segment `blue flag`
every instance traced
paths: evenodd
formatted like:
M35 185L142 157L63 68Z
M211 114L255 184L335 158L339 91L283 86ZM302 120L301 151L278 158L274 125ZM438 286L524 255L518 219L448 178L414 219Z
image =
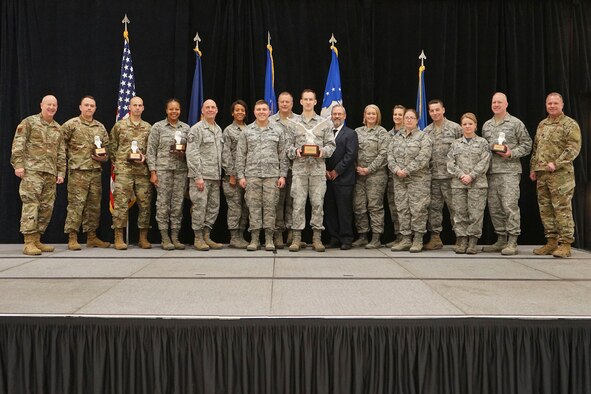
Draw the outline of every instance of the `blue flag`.
M418 116L418 128L423 131L427 126L428 119L427 118L427 110L425 88L425 82L424 77L425 65L420 65L419 70L418 87L417 94L416 109Z
M269 42L267 46L266 64L265 79L264 100L269 104L270 110L270 114L275 114L277 110L276 96L274 89L274 66L272 52L272 47Z
M203 83L202 72L201 57L202 53L199 49L195 49L196 58L196 62L193 82L192 87L188 120L188 124L192 126L200 120L201 116L201 110L203 102L204 95L203 94Z
M326 117L330 117L332 107L336 104L342 104L342 99L341 82L338 57L338 51L335 45L331 46L332 57L327 79L322 105L321 116Z

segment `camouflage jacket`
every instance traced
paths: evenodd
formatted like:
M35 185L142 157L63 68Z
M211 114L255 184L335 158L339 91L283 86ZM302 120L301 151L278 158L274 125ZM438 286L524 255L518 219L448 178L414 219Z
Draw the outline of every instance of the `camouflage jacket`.
M188 124L178 121L176 125L170 124L166 118L156 123L152 126L148 140L147 154L146 157L148 169L151 171L168 170L186 170L187 166L184 154L171 153L171 146L176 144L175 136L177 131L180 132L181 144L187 144L187 135L190 128Z
M136 125L132 122L130 118L119 120L113 127L110 134L109 152L111 160L114 166L114 170L115 174L139 175L149 175L146 163L128 162L128 156L132 151L132 141L136 141L140 152L146 155L149 134L151 128L150 124L142 120Z
M458 138L462 137L463 133L460 125L445 118L441 127L437 128L433 122L422 131L428 134L432 141L432 155L430 163L430 168L433 179L447 179L451 178L447 168L448 153L451 145Z
M376 126L369 128L363 126L355 129L358 137L358 147L357 166L368 168L370 175L382 170L385 174L385 167L387 164L388 146L392 138L384 128L380 126Z
M301 115L290 121L293 126L293 139L287 151L288 158L293 159L292 171L294 175L325 175L325 159L330 157L336 148L334 136L332 129L332 122L315 114L311 119L307 120ZM320 147L322 154L322 158L306 157L297 157L296 149L301 149L304 144L314 144Z
M202 120L190 128L187 139L188 142L186 155L188 168L188 177L192 179L221 180L221 162L223 143L222 130L217 124L211 125L205 120Z
M82 170L101 169L101 162L92 159L93 151L96 147L94 138L98 137L101 142L101 147L108 148L109 144L109 137L103 124L95 119L89 122L82 117L78 116L69 120L62 125L61 130L66 145L68 165L68 169L78 169Z
M563 114L554 120L548 117L539 123L536 133L530 165L531 171L546 171L548 163L553 162L556 166L557 171L562 170L573 172L573 160L578 156L581 148L581 133L579 124L573 119Z
M489 170L489 174L502 173L508 173L521 174L522 168L520 158L530 154L532 147L532 140L524 124L517 118L507 114L505 118L498 124L495 123L494 117L483 124L482 135L488 142L490 146L498 143L498 139L501 132L505 133L505 143L512 152L511 158L504 158L495 153L492 154L491 164Z
M60 125L54 120L49 124L42 119L41 114L26 117L17 127L13 142L12 149L11 164L14 169L23 168L26 170L36 171L49 173L56 176L65 177L66 161L65 143L60 129Z
M448 172L453 176L451 183L451 188L487 188L488 184L486 174L490 165L491 154L488 142L483 138L475 135L472 139L468 140L462 137L454 141L449 149L447 165ZM467 174L474 180L468 185L464 185L460 180L460 176Z
M239 179L246 177L258 177L263 178L272 177L277 178L281 176L286 178L288 169L288 160L286 154L286 147L284 133L281 127L274 122L270 122L266 127L260 128L255 122L247 126L239 138L237 149L236 167L237 175Z
M239 138L242 134L245 126L241 126L234 122L225 128L222 135L223 135L222 162L222 167L226 175L231 176L237 176L236 165L236 158L238 142Z
M391 172L395 174L399 170L404 170L409 176L410 180L431 180L431 173L429 169L429 164L432 152L432 142L429 136L415 128L408 135L404 129L400 131L397 135L393 137L393 140L389 147L388 158L388 166Z

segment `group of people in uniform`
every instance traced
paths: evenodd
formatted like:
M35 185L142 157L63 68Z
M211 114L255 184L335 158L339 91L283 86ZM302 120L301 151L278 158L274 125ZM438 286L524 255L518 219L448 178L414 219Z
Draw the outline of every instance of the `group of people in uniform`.
M363 125L353 130L346 126L346 109L341 105L333 105L329 119L316 114L317 94L308 88L301 93L302 115L292 113L294 97L286 91L278 96L278 113L271 114L269 104L261 99L254 104L254 122L247 124L248 105L241 99L231 104L232 124L222 130L216 122L218 107L210 98L202 104L202 119L192 127L180 120L181 104L176 98L165 103L166 118L152 125L142 120L143 100L137 96L129 101L129 116L115 124L110 133L94 117L97 102L89 95L80 102L80 115L60 125L53 119L59 105L55 96L44 96L39 114L26 117L17 127L13 143L11 163L21 181L19 190L22 202L20 231L24 236L23 254L34 255L55 250L40 241L51 218L57 186L65 181L67 172L68 204L64 230L69 236L68 249L81 250L77 237L80 229L87 234L87 247L110 248L110 243L97 238L102 192L101 165L110 159L114 169L113 211L114 247L119 250L127 249L125 237L130 199L138 203L139 248L152 248L148 238L153 190L156 190L156 218L164 250L185 249L179 238L186 188L192 201L191 226L194 232L194 249L202 251L224 247L210 237L219 212L222 189L227 203L227 225L231 235L229 246L252 251L262 248L269 251L287 246L293 253L308 245L302 240L308 200L311 207L312 249L322 253L326 247L346 250L353 247L378 248L382 246L386 194L396 238L385 245L393 251L416 251L442 249L443 209L447 205L456 239L455 253L477 254L487 200L497 242L483 247L482 251L513 255L518 253L517 241L520 233L519 195L522 168L521 159L531 153L529 178L536 183L539 207L547 243L534 250L534 254L570 257L574 231L572 200L575 184L573 162L581 148L581 133L578 123L563 113L563 97L557 92L546 96L547 117L539 123L533 143L524 123L509 113L506 94L494 93L491 105L493 117L485 122L478 137L478 120L472 112L461 115L459 124L446 118L442 100L431 100L427 105L432 124L419 131L417 111L397 105L393 108L394 127L388 132L381 124L381 110L373 103L364 108ZM325 246L322 241L323 230L330 242ZM243 237L248 228L250 242ZM422 244L427 231L430 239Z

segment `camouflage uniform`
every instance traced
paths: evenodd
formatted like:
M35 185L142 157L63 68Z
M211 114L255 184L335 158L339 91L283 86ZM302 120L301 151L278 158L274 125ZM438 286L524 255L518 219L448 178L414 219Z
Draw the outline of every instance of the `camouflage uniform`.
M469 140L463 137L454 141L448 151L447 171L453 176L451 181L452 197L452 205L454 214L452 220L456 237L473 237L480 238L482 234L483 219L486 202L488 184L486 174L490 163L491 153L487 142L483 137L475 136ZM465 174L469 175L473 181L468 185L462 184L460 177Z
M431 173L429 169L429 163L432 151L432 143L430 137L416 128L407 134L404 129L395 136L389 147L388 158L388 167L394 175L394 191L400 226L400 233L406 236L416 233L424 234L426 230L427 214L430 198L430 191ZM405 178L401 178L395 175L398 170L403 170L410 175Z
M505 132L505 143L512 152L511 158L504 158L493 152L488 175L488 204L490 216L496 233L502 235L507 234L516 236L520 234L520 212L518 203L520 195L520 183L522 168L520 158L530 153L532 145L532 141L524 124L517 118L507 114L503 120L497 124L494 117L483 124L482 135L488 142L490 146L498 142L499 132Z
M142 120L136 125L128 118L117 122L111 130L109 147L110 155L116 177L115 182L114 194L113 224L112 229L126 228L128 219L128 201L135 196L139 208L138 219L138 229L150 229L152 191L152 186L150 182L148 169L145 163L128 162L128 155L132 152L131 147L132 141L137 141L139 150L145 154L147 147L151 125Z
M239 137L236 156L236 170L238 179L245 178L247 182L246 189L246 200L249 212L250 231L263 229L275 230L276 211L279 189L276 183L279 177L287 176L288 161L285 150L286 149L284 133L281 127L274 122L269 122L266 127L260 128L255 122L249 125Z
M368 168L369 172L368 176L361 176L357 174L354 190L353 201L356 228L358 233L368 233L371 228L373 234L382 234L384 230L384 214L383 199L388 177L386 167L387 163L388 147L390 139L388 132L382 126L375 126L371 128L364 126L355 129L358 137L358 153L356 166Z
M441 128L437 128L434 122L425 128L424 132L428 134L433 143L432 154L430 165L432 175L431 186L431 199L429 207L428 226L428 230L438 234L442 232L443 212L444 204L446 204L450 213L450 218L454 217L452 200L451 177L447 170L448 153L451 145L455 140L462 137L463 133L460 125L445 118Z
M314 230L324 230L323 219L323 205L326 188L325 159L331 156L336 147L331 122L316 114L308 121L302 114L293 121L293 141L287 152L289 158L293 160L292 170L293 174L293 181L291 193L293 200L293 230L303 230L305 226L305 213L306 201L309 194L312 211L310 223ZM309 143L317 144L322 152L322 158L306 157L297 157L296 150ZM310 140L311 134L313 134L313 141Z
M186 143L187 134L189 130L189 125L179 120L174 126L165 119L155 123L152 127L148 140L147 156L146 158L149 171L156 171L158 178L156 209L156 220L160 230L167 230L170 223L170 229L177 230L181 228L184 195L187 188L187 167L185 155L171 152L171 145L176 144L175 135L178 130L181 134L182 142Z
M291 229L292 225L293 205L293 197L291 196L292 180L292 161L288 159L288 171L285 182L285 187L279 190L279 194L276 215L276 229L282 232L286 229ZM285 136L286 146L291 146L291 142L293 137L293 124L291 124L285 120L281 120L279 113L277 113L269 117L269 121L277 122L283 129ZM294 120L300 115L292 113L289 119Z
M394 185L394 174L388 170L387 199L394 231L394 234L399 234L400 226L395 202ZM394 136L398 133L398 130L391 129L388 133L389 133L389 137L388 150L390 149L389 144L394 140ZM386 164L387 166L387 159Z
M581 133L579 124L573 119L563 114L556 119L546 118L539 123L536 134L530 166L532 171L536 171L537 179L537 186L538 204L546 238L556 238L558 242L570 244L574 242L574 223L571 203L575 186L573 161L579 154L581 147ZM557 166L555 172L549 172L547 168L548 163L553 163Z
M96 147L94 141L97 136L101 139L101 147L107 148L109 144L109 138L106 130L102 123L94 119L90 122L79 116L69 120L61 126L61 130L67 149L68 175L68 200L67 215L64 228L64 233L77 232L82 224L83 232L96 231L100 221L102 186L102 163L92 159L93 151Z
M244 197L244 191L237 183L233 186L230 185L229 180L230 176L234 176L238 179L236 171L236 151L239 138L243 131L244 127L234 122L223 130L223 139L224 143L222 151L222 167L225 173L222 185L228 206L227 219L228 230L245 230L248 219L248 209Z
M65 144L60 129L60 125L54 120L50 123L45 122L40 114L26 117L17 127L13 141L11 163L14 169L25 168L25 174L22 178L19 189L22 205L20 232L26 234L44 233L51 219L56 193L56 177L65 177L66 161Z
M220 204L220 187L223 140L221 128L216 124L210 125L205 119L191 127L187 137L188 143L186 152L190 190L190 195L193 206L192 215L192 227L194 231L201 230L205 227L212 228L218 216ZM203 191L199 191L195 184L195 180L204 179L205 186Z

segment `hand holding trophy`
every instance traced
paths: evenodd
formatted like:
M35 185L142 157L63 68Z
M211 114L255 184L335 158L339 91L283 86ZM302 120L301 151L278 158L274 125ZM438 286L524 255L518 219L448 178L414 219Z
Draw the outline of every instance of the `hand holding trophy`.
M141 162L143 159L142 155L138 146L137 140L133 140L131 143L131 151L128 156L128 161L133 162Z
M182 138L182 134L178 129L175 133L174 141L175 143L171 145L170 150L171 153L177 154L181 154L185 152L186 150L186 141Z
M500 132L498 138L497 143L493 144L492 149L491 147L492 152L501 153L506 153L508 148L505 144L505 136L506 136L504 132Z

